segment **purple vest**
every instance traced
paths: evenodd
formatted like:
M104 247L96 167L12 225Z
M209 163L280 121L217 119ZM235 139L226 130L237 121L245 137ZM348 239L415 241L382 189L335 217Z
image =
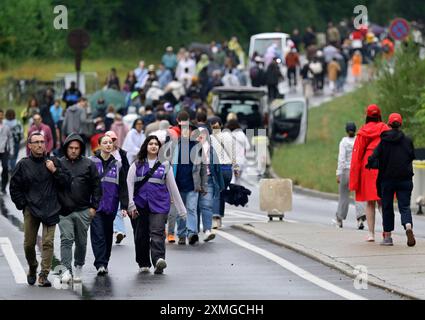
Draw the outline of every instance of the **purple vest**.
M136 175L134 197L134 201L137 207L142 208L149 208L151 213L168 214L170 209L170 195L166 183L166 174L170 168L168 162L161 164L148 181L141 187L137 185L150 170L148 162L141 163L137 161L136 166Z
M116 214L119 204L119 173L122 166L120 161L116 161L114 165L110 169L106 175L106 176L101 179L102 192L102 196L97 212L102 212L109 215ZM99 175L103 175L103 168L102 161L98 158L93 156L89 158L95 163Z

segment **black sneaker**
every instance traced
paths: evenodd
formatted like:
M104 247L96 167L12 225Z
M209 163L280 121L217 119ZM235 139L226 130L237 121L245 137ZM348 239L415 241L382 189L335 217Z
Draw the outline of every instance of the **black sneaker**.
M407 231L406 229L407 241L407 245L410 247L414 247L416 243L415 237L414 236L413 231L412 229L408 229Z
M364 230L365 227L364 224L365 219L362 217L358 219L357 222L358 230Z
M31 266L27 275L27 283L30 285L34 285L37 279L37 267L33 268Z
M196 244L197 241L198 243L199 239L199 238L197 234L194 234L190 236L189 239L189 244L192 245Z
M123 241L122 240L126 237L126 235L122 233L118 233L116 237L116 242L114 243L119 244Z
M43 273L40 273L39 275L38 282L38 286L41 287L50 287L52 286L50 281L48 279L47 275Z
M186 245L186 238L184 237L182 237L178 239L178 244L181 245Z

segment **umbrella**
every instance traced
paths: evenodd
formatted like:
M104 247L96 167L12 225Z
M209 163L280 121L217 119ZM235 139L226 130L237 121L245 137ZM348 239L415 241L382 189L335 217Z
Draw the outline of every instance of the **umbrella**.
M383 33L386 32L386 28L378 25L376 24L371 24L371 27L370 25L369 30L373 33L378 37Z
M202 54L206 54L210 57L212 55L209 44L206 44L193 42L193 43L190 44L188 49L191 51L196 52L199 56Z
M104 90L100 90L94 93L89 97L89 101L92 108L97 109L98 107L98 99L102 99L106 102L103 104L107 106L111 104L115 107L116 112L117 111L121 109L125 106L125 94L117 90L111 89L108 89Z

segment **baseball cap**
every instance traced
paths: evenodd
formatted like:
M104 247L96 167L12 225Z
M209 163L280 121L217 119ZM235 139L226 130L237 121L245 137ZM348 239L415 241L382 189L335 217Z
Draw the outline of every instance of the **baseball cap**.
M400 114L396 113L391 113L389 117L388 122L389 125L394 124L392 123L397 122L401 124L402 124L402 116Z
M346 125L346 132L356 132L357 129L355 123L351 122L348 122Z
M381 112L380 108L377 105L373 104L371 105L369 105L367 109L367 116L370 117L376 117L381 116Z
M115 132L113 131L107 131L105 134L105 135L110 137L110 138L114 140L115 139L117 139L117 136Z

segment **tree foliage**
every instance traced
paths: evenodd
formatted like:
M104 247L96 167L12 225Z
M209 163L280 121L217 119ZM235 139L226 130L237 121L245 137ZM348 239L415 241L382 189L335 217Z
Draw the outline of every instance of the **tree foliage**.
M54 18L53 9L56 5L65 5L68 9L68 17L69 29L86 28L90 33L93 42L89 51L93 55L102 55L109 53L122 55L124 51L139 50L152 51L170 44L176 46L194 41L223 40L235 35L239 38L241 43L246 46L251 35L260 32L280 31L289 32L296 27L303 31L310 24L323 31L328 21L338 21L343 18L354 18L353 9L358 4L357 0L225 0L6 0L2 0L0 15L0 57L41 57L58 56L71 53L66 44L67 30L54 30L53 25ZM425 2L421 0L365 0L364 4L368 7L370 20L380 23L385 23L396 16L402 16L408 19L420 19L425 9Z
M410 42L397 53L394 60L394 66L389 68L385 63L380 67L381 78L377 81L378 93L378 103L386 116L394 112L399 113L403 116L404 120L403 126L407 133L415 138L415 142L417 146L425 147L425 138L423 134L423 127L425 123L425 79L423 75L425 74L425 60L420 60L417 46Z

